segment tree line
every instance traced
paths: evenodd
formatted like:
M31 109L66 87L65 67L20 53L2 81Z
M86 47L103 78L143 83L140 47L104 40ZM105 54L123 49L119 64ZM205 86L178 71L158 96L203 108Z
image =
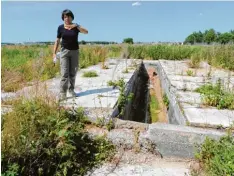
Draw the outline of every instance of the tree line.
M234 43L234 30L231 30L228 32L221 33L214 30L215 29L210 29L208 30L203 31L205 32L197 31L199 32L194 32L188 36L186 38L184 42L186 44L207 43L205 44L218 43L223 44Z

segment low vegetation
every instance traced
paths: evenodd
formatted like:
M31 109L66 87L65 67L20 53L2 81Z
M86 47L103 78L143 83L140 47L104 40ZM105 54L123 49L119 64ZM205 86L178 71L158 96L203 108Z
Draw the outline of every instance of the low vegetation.
M107 84L109 86L113 86L114 88L117 87L119 89L120 93L120 95L119 95L117 104L119 112L119 116L122 116L124 112L124 108L127 102L132 100L134 96L133 92L132 94L131 92L127 97L125 94L125 89L126 84L123 78L122 78L117 81L108 81Z
M150 108L151 122L154 123L158 121L158 113L160 112L158 112L160 109L159 103L157 99L153 90L151 90L150 93Z
M221 84L221 80L220 80L214 85L210 84L206 84L196 89L195 91L201 94L204 105L212 106L216 107L220 109L228 109L233 110L234 108L234 93L230 92L224 90Z
M222 137L218 140L215 140L207 137L203 144L199 146L196 155L197 160L199 161L201 166L201 170L199 171L193 171L195 176L196 175L202 175L201 172L203 172L203 175L222 176L233 176L234 174L234 138L231 132L228 133L228 134Z
M83 73L83 77L97 77L99 75L95 72L97 71L87 71Z
M167 108L168 110L170 102L166 94L163 95L163 100L164 104Z
M188 76L194 76L194 72L191 70L187 70L186 72Z
M22 99L21 102L13 105L13 111L2 116L2 144L1 173L3 176L18 175L84 175L93 168L112 156L115 147L112 144L102 137L90 137L84 128L87 123L89 123L83 112L82 108L66 110L58 106L56 103L50 102L46 99L38 98L27 100Z

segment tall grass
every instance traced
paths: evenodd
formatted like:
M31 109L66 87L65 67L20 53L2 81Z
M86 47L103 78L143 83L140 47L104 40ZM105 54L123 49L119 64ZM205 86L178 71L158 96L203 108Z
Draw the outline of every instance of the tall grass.
M234 45L201 46L177 45L128 45L127 47L123 45L93 46L80 46L79 67L84 68L102 62L102 68L107 68L106 64L106 58L111 57L111 58L120 57L122 53L127 53L127 58L159 60L157 59L176 60L191 59L191 67L198 67L200 61L208 61L208 63L216 67L227 69L234 71ZM2 75L1 79L2 83L2 89L5 91L14 91L23 87L28 82L36 79L45 80L55 77L59 72L59 63L54 67L52 59L52 50L53 46L46 46L6 46L2 47Z
M186 59L190 58L192 53L197 52L201 50L201 47L199 46L191 46L169 45L143 45L137 46L131 45L128 47L130 55L131 58L142 59L149 59L156 60L160 59L175 60L179 60Z

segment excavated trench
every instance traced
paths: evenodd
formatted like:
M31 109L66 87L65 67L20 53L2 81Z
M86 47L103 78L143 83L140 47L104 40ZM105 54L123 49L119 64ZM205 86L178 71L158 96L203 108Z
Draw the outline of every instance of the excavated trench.
M156 66L154 65L145 64L142 62L136 70L131 78L127 84L125 90L125 96L127 97L131 94L133 95L132 99L128 101L125 105L122 113L120 116L120 111L117 105L114 111L112 117L118 116L120 119L133 121L145 123L152 123L159 122L168 123L167 107L164 102L163 96L163 92L161 88L161 85L159 77L157 73Z

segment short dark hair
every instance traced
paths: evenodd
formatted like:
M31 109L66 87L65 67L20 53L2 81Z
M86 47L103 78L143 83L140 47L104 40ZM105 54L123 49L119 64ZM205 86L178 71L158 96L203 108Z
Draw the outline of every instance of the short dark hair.
M67 16L70 16L74 21L74 16L71 10L67 9L65 9L62 13L62 19L64 22L64 18L65 14Z

